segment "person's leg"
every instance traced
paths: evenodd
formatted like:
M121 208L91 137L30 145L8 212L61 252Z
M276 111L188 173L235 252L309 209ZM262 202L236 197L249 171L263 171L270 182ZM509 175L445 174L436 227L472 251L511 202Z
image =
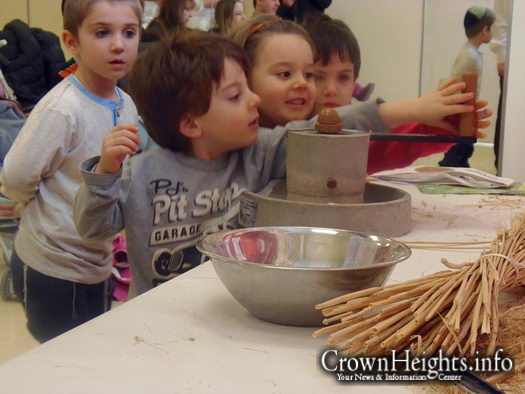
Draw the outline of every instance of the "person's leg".
M468 160L472 155L474 150L473 144L464 144L458 143L450 148L445 154L443 159L439 163L440 166L445 167L470 167Z
M108 311L111 307L112 290L111 279L105 281L97 284L78 284L77 291L76 309L79 319L79 324L86 322Z
M13 288L15 294L19 301L25 304L24 279L24 269L25 265L20 259L17 254L15 250L13 250L10 263L9 263L12 276Z
M76 283L51 277L43 274L26 265L24 278L25 286L25 305L28 322L28 328L32 335L40 342L44 342L57 336L73 328L79 324L79 320L74 306L76 289Z
M28 321L27 326L31 334L40 342L44 342L57 336L109 310L111 301L111 287L108 280L95 285L81 284L52 277L43 274L25 265L14 250L11 265L13 277L13 285L16 295L24 304Z
M502 92L504 80L504 76L500 76L500 92L497 112L497 116L495 126L494 144L495 162L495 166L498 170L499 151L501 131L501 122L502 100Z

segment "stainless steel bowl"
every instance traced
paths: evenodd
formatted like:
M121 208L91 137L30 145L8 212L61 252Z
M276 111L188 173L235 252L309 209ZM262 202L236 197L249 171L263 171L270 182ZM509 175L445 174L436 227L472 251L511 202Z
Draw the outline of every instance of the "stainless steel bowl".
M315 310L315 305L341 295L374 286L381 286L386 280L394 265L408 258L412 253L407 246L392 239L344 230L309 227L258 227L220 232L207 236L197 244L197 250L210 257L215 270L225 286L235 299L255 316L263 320L279 324L299 326L321 326L323 318L319 310Z

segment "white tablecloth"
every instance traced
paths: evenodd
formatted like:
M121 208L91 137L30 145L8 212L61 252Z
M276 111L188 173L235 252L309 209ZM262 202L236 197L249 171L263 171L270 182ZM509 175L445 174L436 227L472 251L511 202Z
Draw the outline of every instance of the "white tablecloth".
M324 347L326 337L312 339L312 329L281 326L261 321L253 317L231 297L216 275L210 262L205 264L126 303L110 312L0 366L0 392L5 393L221 393L287 393L376 392L383 390L406 391L403 386L339 385L334 376L321 371L317 356ZM520 197L449 195L423 195L413 186L394 185L410 192L412 196L412 231L399 239L411 241L493 240L497 227L509 224L511 215L519 213L524 200ZM390 282L410 279L442 269L440 258L445 257L454 262L471 261L479 255L479 251L445 251L413 250L413 255L394 269Z

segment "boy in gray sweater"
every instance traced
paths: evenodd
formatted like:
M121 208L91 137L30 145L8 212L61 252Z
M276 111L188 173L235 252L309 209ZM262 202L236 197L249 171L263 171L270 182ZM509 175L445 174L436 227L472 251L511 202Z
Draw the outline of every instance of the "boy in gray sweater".
M106 137L100 156L84 162L81 167L84 180L75 202L75 223L80 234L89 239L106 239L125 228L128 248L128 259L132 273L131 296L139 294L201 263L201 257L193 245L204 235L237 226L239 196L242 190L261 191L270 180L285 177L286 145L286 127L258 128L258 106L260 99L249 89L245 73L247 66L243 51L239 46L220 36L194 32L172 40L160 42L140 55L130 76L130 88L149 134L161 148L123 160L136 151L140 142L132 125L117 127ZM389 131L389 122L403 117L397 105L392 106L372 102L338 108L344 128L379 131ZM286 125L295 128L313 128L316 119L296 122ZM407 113L414 113L415 106L405 105ZM416 104L430 104L427 97Z
M111 243L107 242L83 240L76 231L73 221L73 204L75 195L82 180L79 169L80 163L98 152L108 130L120 122L137 122L137 111L130 97L115 85L129 71L137 55L138 40L142 10L139 0L69 0L63 2L64 30L62 37L64 44L77 60L78 70L58 84L36 105L6 157L3 170L3 192L21 206L21 220L11 264L15 292L24 305L28 320L28 329L37 340L44 342L105 312L110 308Z

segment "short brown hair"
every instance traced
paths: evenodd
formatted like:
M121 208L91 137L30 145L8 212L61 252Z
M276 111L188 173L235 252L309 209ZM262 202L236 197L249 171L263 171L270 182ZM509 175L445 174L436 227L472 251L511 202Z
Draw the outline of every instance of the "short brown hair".
M69 31L76 37L80 26L89 13L89 8L95 3L99 1L118 2L125 2L129 3L136 15L140 26L142 19L143 8L139 0L63 0L62 3L63 25L64 29Z
M315 56L315 47L309 34L303 27L296 23L288 20L285 20L273 14L266 13L251 18L234 28L229 36L232 40L244 48L250 63L250 69L257 59L257 52L264 38L272 34L295 34L300 36L307 41Z
M325 66L328 64L332 55L337 53L341 61L349 60L354 66L354 78L358 79L361 63L360 50L358 42L355 36L349 27L341 20L333 19L329 16L325 14L320 14L305 19L304 26L309 33L316 47L316 62L320 62Z
M208 112L214 87L219 84L224 72L224 64L227 57L235 61L246 71L247 65L243 49L225 37L197 31L191 31L180 35L168 35L158 42L153 44L145 51L140 54L132 70L129 80L130 92L139 112L143 118L146 129L151 137L159 146L175 151L187 152L189 145L189 140L179 130L180 123L184 116L199 116Z

